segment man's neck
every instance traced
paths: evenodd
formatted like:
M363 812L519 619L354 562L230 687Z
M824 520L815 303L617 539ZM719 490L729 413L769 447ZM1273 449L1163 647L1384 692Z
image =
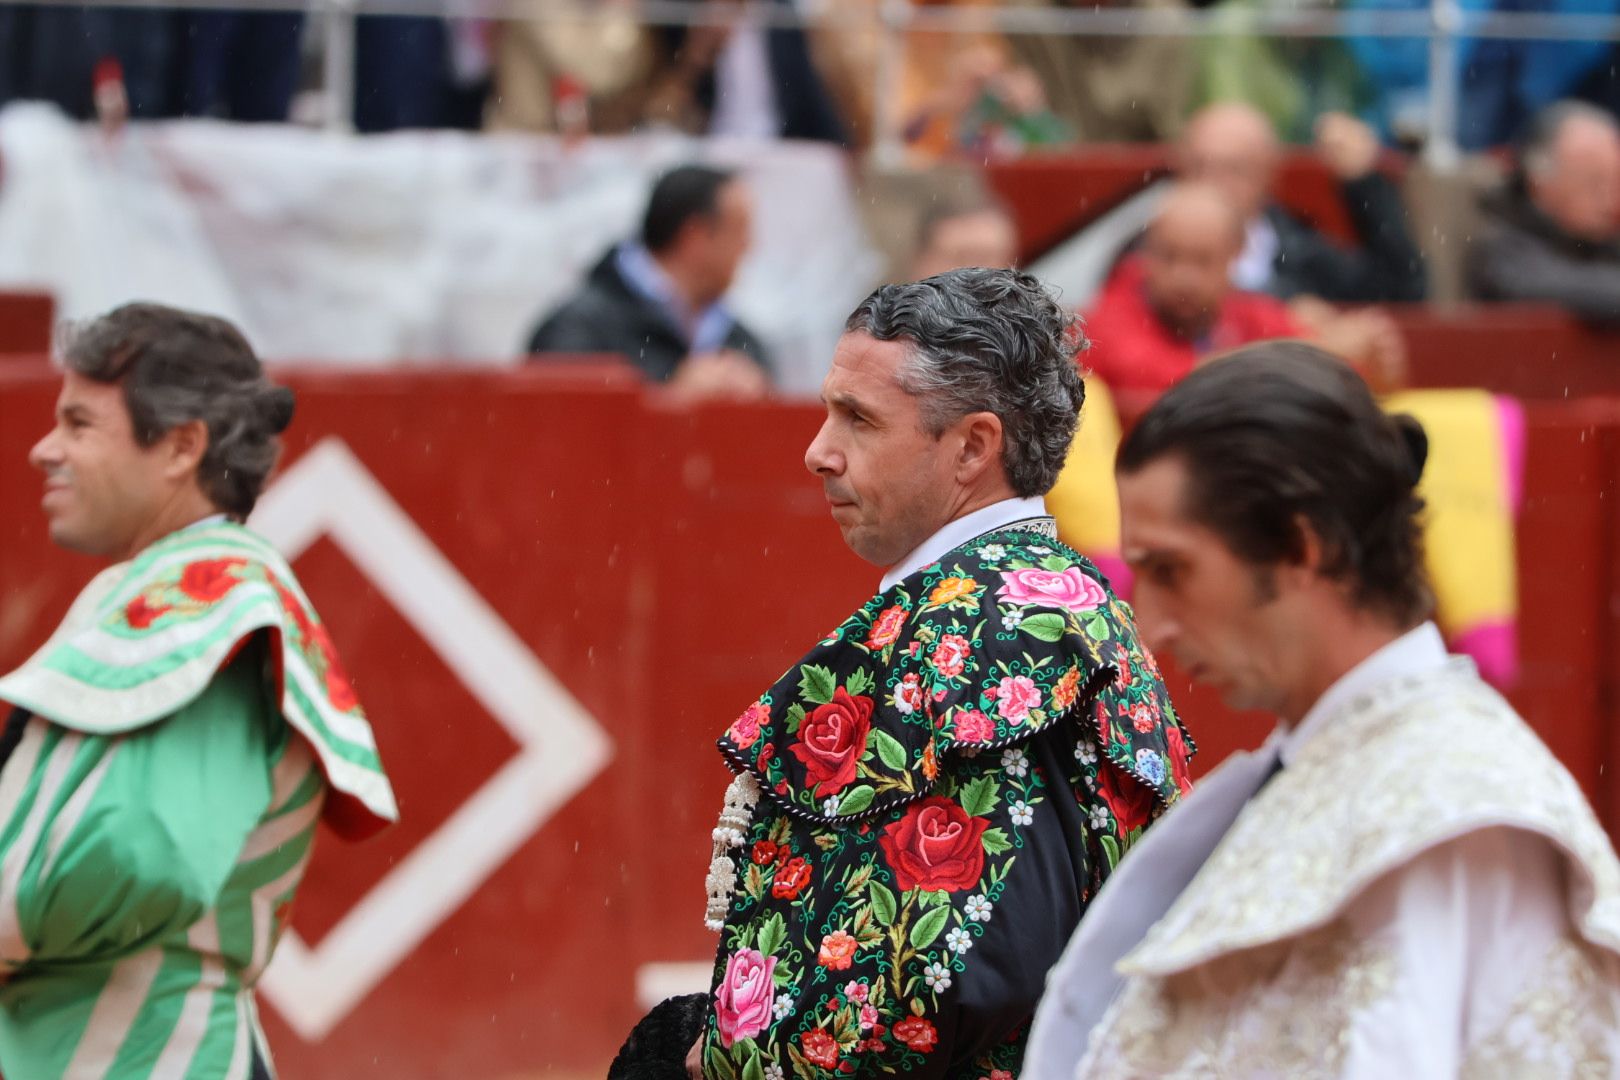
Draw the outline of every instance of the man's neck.
M221 511L199 493L194 496L182 497L171 505L166 506L139 531L127 550L116 557L115 561L125 561L133 558L164 538L209 518L219 516Z
M713 303L713 298L701 296L692 284L691 277L677 259L666 253L650 253L653 261L663 273L680 304L685 310L689 317L693 317Z
M1331 625L1317 625L1315 636L1315 646L1293 689L1279 711L1284 723L1292 727L1303 719L1330 688L1376 653L1402 636L1408 630L1384 618L1366 613L1351 613L1344 618L1331 620Z

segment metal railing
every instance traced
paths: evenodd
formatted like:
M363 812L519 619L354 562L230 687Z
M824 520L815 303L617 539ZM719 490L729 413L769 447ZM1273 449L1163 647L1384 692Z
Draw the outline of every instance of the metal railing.
M1299 39L1328 39L1352 36L1428 41L1430 96L1424 154L1433 167L1450 170L1457 163L1458 42L1465 38L1548 41L1620 41L1620 17L1605 15L1465 11L1456 0L1435 0L1423 11L1373 12L1291 6L1282 0L1276 6L1244 11L1006 6L916 6L909 0L877 0L863 12L833 6L832 0L796 0L792 3L746 0L728 3L679 2L672 0L237 0L93 0L90 6L305 11L322 18L327 125L340 130L351 128L354 84L354 20L361 15L411 15L449 18L582 21L629 16L643 25L690 27L740 25L877 32L883 36L878 63L874 66L875 152L879 160L897 160L900 150L899 88L909 32L1030 34L1105 37L1138 36L1201 38L1242 35ZM41 0L47 4L84 8L84 0Z

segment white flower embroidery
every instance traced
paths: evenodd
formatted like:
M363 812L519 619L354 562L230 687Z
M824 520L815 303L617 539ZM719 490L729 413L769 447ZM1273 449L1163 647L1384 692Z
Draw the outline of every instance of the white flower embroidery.
M938 963L928 965L924 972L924 980L929 989L939 992L947 990L952 984L951 974L949 969Z
M835 795L827 798L822 805L822 811L825 816L837 816L839 805L839 797Z
M1027 550L1032 553L1042 555L1048 555L1053 553L1053 549L1042 545L1030 545Z
M1012 803L1009 809L1012 822L1020 826L1027 826L1032 824L1034 815L1033 809L1027 804L1020 800Z
M776 1063L771 1063L764 1068L764 1075L767 1080L785 1080L785 1074L782 1066Z
M946 938L946 945L953 953L962 954L969 950L973 944L973 937L965 927L959 927L951 929Z
M773 1011L777 1020L782 1020L793 1012L795 1005L793 998L786 995L778 996L773 1005Z
M1090 827L1095 830L1103 830L1108 827L1110 816L1106 807L1100 805L1092 808L1090 812L1089 821Z
M991 919L992 903L982 894L974 894L967 899L964 906L964 913L968 919L978 922L987 922Z
M1080 763L1089 765L1097 763L1098 755L1096 744L1088 739L1078 743L1075 749L1075 757Z
M985 545L981 552L984 557L991 560L1000 560L1006 557L1007 552L1005 546L998 544Z
M1021 750L1014 748L1002 752L1001 764L1010 776L1020 778L1028 775L1028 760L1026 756Z

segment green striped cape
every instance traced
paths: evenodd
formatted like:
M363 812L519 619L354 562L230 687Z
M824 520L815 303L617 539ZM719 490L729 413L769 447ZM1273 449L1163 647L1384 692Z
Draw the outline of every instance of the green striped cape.
M254 633L268 632L283 718L310 743L331 789L323 815L340 836L364 838L397 818L396 801L378 755L374 735L327 633L284 559L263 539L237 523L221 522L181 530L149 547L130 562L109 568L87 585L52 638L20 668L0 680L0 699L70 730L91 735L116 735L151 725L195 701Z

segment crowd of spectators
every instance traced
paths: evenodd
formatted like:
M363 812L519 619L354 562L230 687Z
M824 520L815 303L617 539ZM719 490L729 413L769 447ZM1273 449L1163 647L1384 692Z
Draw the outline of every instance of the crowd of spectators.
M685 26L642 24L629 2L607 0L531 22L362 15L356 20L354 122L361 131L448 126L590 134L661 128L733 138L821 140L859 150L872 145L883 112L917 167L1009 157L1058 147L1142 140L1169 146L1170 175L1092 226L1109 240L1092 287L1070 299L1087 318L1091 369L1121 390L1158 393L1206 357L1263 337L1308 337L1341 356L1381 388L1400 386L1408 358L1387 306L1425 301L1432 278L1401 188L1402 149L1429 85L1410 76L1409 43L1374 36L1302 43L1237 34L1208 38L1036 35L911 29L880 104L883 41L872 0L832 0L812 24L749 20L737 0L687 0L703 18ZM1468 42L1461 140L1511 162L1501 185L1481 193L1472 226L1452 240L1472 299L1556 303L1591 324L1620 324L1620 138L1610 45L1590 42ZM74 116L213 116L245 121L285 121L312 70L313 18L297 12L29 5L0 5L0 99L46 98ZM751 204L745 175L689 165L667 174L652 191L640 230L604 253L573 296L554 311L536 313L530 353L614 353L689 397L758 397L770 388L772 366L765 345L727 309L725 295L750 244ZM916 278L962 265L1014 266L1025 248L1012 210L981 192L923 207L903 271ZM1352 240L1331 237L1284 207L1277 181L1288 143L1306 143L1334 185ZM1514 10L1608 13L1620 0L1514 0ZM1406 0L1349 0L1347 8L1373 14L1406 7ZM1120 6L1169 11L1188 0L1117 0ZM1007 6L1063 7L1069 0L1007 0ZM975 7L973 0L917 0L918 5ZM1256 0L1219 0L1236 18Z

